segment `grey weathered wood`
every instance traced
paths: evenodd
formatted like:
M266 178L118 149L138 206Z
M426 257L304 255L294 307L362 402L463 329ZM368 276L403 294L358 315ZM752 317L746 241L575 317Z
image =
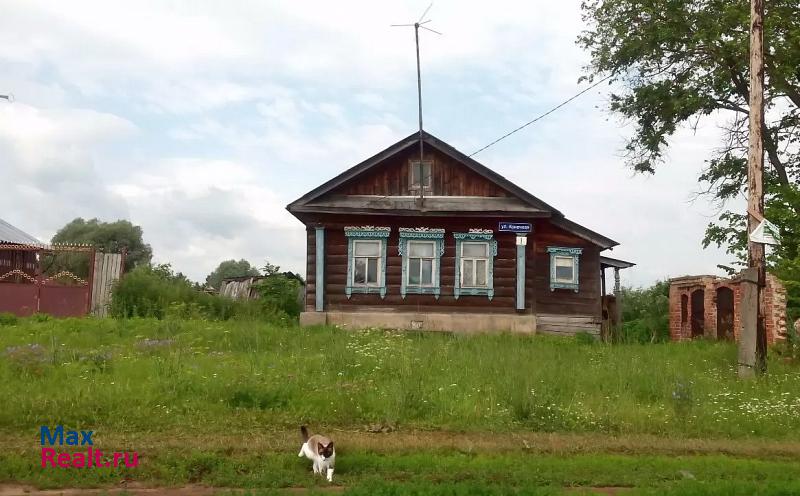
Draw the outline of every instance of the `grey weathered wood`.
M581 332L585 332L590 334L599 336L600 332L600 322L593 316L577 316L550 314L536 314L536 327L537 331L545 334L549 334L565 336L574 335Z
M529 205L517 198L509 197L486 197L426 196L423 208L420 208L419 198L412 196L347 195L336 195L296 208L297 211L321 211L321 209L342 209L356 211L389 210L409 210L419 214L420 210L424 211L465 212L482 212L491 211L549 215L549 213Z
M96 251L93 262L94 266L93 270L92 293L91 311L94 315L101 316L105 315L98 315L98 307L97 302L101 300L100 290L101 286L100 282L102 279L101 274L103 262L102 253Z
M748 163L748 221L747 232L752 233L763 217L764 207L763 175L764 157L763 145L764 107L764 48L763 41L764 19L764 0L751 0L750 39L749 124ZM750 351L749 344L739 344L740 360L747 351L753 353L758 371L766 371L766 349L767 343L763 313L763 301L759 301L760 297L756 289L756 319L754 327L756 348ZM766 271L764 244L748 241L748 267L757 269L758 285L765 285ZM747 357L746 362L751 362ZM742 370L740 365L740 375Z
M757 340L758 298L758 268L754 267L743 270L741 274L741 301L739 305L739 310L741 314L741 333L739 337L738 360L738 369L739 377L745 378L754 376L757 360L756 354Z
M108 308L110 304L113 285L121 276L122 270L122 254L96 252L95 256L94 265L94 279L92 282L92 295L91 310L94 316L103 317L108 316Z

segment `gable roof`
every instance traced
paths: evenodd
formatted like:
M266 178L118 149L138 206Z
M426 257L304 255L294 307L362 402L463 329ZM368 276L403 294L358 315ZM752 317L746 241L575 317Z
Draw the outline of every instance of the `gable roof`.
M560 211L526 191L512 182L443 141L423 130L422 137L425 144L450 157L484 178L506 190L519 200L529 207L528 211L538 213L550 218L551 222L605 249L618 245L619 243L566 219ZM287 210L294 214L303 211L314 211L313 202L378 165L387 159L419 143L420 132L414 133L320 185L288 205Z
M16 244L23 245L33 245L38 246L42 245L41 241L17 228L0 218L0 243Z

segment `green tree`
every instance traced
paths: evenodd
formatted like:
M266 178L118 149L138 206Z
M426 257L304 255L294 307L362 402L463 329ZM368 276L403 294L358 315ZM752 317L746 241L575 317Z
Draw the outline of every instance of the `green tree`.
M242 259L238 261L232 259L220 262L219 266L206 277L206 285L219 291L221 284L224 279L229 278L247 276L256 276L260 275L258 269L254 267L246 260Z
M659 281L647 288L635 288L625 287L621 288L622 306L622 332L618 339L624 342L659 342L669 340L669 281Z
M137 226L126 220L120 220L113 222L102 222L95 218L86 221L82 218L76 218L57 231L50 242L55 243L87 243L92 244L100 251L112 253L117 253L125 249L127 253L125 260L125 270L129 271L138 266L149 264L152 257L152 248L143 241L143 233L141 227Z
M702 192L711 196L721 207L746 189L749 59L749 0L586 0L581 7L589 27L577 40L590 53L591 61L587 68L587 80L608 76L614 84L610 99L610 109L634 124L634 132L626 144L627 162L635 171L653 173L664 160L670 137L682 126L695 126L701 118L712 114L726 117L728 122L722 142L709 147L709 157L699 178ZM800 206L785 202L786 189L800 181L800 20L797 0L765 0L765 94L766 116L764 133L766 202L786 204L795 219L800 213ZM703 244L716 243L725 247L741 261L744 236L743 215L723 210L717 222L709 224ZM785 232L794 228L784 218L773 218L774 222ZM790 253L797 250L797 236L789 236L786 241Z

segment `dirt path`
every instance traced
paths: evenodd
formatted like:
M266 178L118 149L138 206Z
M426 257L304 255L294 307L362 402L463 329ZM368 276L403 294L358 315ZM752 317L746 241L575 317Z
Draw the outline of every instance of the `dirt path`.
M445 431L397 431L385 433L374 433L363 430L330 429L330 434L337 442L337 446L349 450L379 453L404 453L435 450L450 450L485 453L525 452L532 454L550 454L565 455L591 453L665 455L684 455L719 454L732 456L762 458L787 457L793 458L800 457L800 441L779 441L763 439L695 439L667 438L647 435L617 436L590 434L523 432L509 433L464 433ZM101 446L113 446L117 449L151 453L167 450L189 450L216 451L232 455L239 454L273 452L290 452L299 446L299 432L293 431L263 431L224 433L159 432L157 436L134 433L95 434L95 443ZM32 448L32 436L14 433L3 433L3 442L7 449L24 451Z

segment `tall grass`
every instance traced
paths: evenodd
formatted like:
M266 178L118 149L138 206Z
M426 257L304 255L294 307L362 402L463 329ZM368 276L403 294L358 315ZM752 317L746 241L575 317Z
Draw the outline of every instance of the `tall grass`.
M667 436L760 437L800 440L800 369L782 361L771 361L769 376L745 383L735 379L736 350L732 344L703 342L611 346L579 343L569 339L499 335L470 336L288 327L249 321L212 322L200 320L131 318L118 320L71 319L39 321L27 318L0 327L0 397L8 399L0 410L0 432L33 431L41 425L63 424L72 428L112 429L116 432L212 432L294 428L302 421L323 428L398 428L508 431L527 430L554 432L643 433Z

